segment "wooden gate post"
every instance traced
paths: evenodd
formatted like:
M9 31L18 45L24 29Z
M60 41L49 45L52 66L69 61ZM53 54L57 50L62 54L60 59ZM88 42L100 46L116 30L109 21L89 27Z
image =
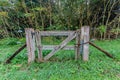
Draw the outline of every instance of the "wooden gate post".
M26 28L25 30L26 36L26 41L28 53L28 63L33 62L35 59L35 36L34 29L30 28Z
M35 34L36 42L38 53L38 61L43 62L42 47L41 40L41 36L40 31L36 31Z
M84 37L83 35L84 39L84 43L87 43L83 45L83 61L88 61L89 57L89 43L86 42L89 42L89 26L85 26L83 27L82 27L84 31Z

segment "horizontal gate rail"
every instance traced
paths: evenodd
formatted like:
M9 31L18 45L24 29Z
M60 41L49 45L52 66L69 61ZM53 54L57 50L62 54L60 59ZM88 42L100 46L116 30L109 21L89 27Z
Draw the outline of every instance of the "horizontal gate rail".
M76 31L40 31L41 36L67 36L75 32Z
M42 48L42 50L52 50L56 47L60 45L43 45ZM66 46L61 49L65 50L74 50L75 48L75 46L69 46L71 45L67 46Z

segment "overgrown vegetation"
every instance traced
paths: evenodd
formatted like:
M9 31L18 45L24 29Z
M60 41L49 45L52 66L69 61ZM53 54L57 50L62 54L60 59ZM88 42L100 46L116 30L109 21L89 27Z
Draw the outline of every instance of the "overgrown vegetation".
M23 37L24 35L24 28L29 27L36 29L43 30L75 30L80 28L81 26L86 25L87 25L91 26L91 34L94 34L90 37L95 37L103 39L109 38L118 38L120 33L120 21L118 12L116 15L116 9L117 11L120 7L119 8L120 2L120 0L0 0L0 38L5 37L9 37L7 36L14 37Z
M120 46L119 44L120 40L102 41L95 41L95 43L109 52L113 54L116 58L115 60L109 58L103 54L103 53L92 47L90 47L90 59L88 62L84 62L81 60L75 61L74 58L74 51L64 51L62 50L57 53L50 59L50 61L42 63L33 63L29 65L27 65L27 52L25 48L20 54L15 57L11 64L5 64L3 63L6 59L8 57L19 47L25 42L25 39L16 39L10 38L12 39L4 39L0 41L0 80L40 80L38 79L45 80L119 80L120 78L120 66L119 68L120 62ZM42 52L45 54L48 52L44 51Z
M120 66L119 68L120 62L120 43L120 12L120 0L0 0L0 80L120 80ZM101 52L94 48L90 46L90 60L87 62L83 62L81 59L77 61L74 60L74 51L68 51L62 50L56 53L48 62L40 63L36 62L29 65L27 63L27 50L25 49L18 55L12 60L11 64L4 64L5 60L22 45L25 43L25 34L24 29L27 28L33 28L39 30L74 30L81 29L79 28L85 25L89 25L90 27L90 39L95 38L96 40L100 39L103 40L104 41L95 41L95 43L104 49L112 54L117 58L113 60L109 58ZM65 38L65 37L59 38L61 37L44 37L42 41L44 41L41 43L48 44L53 44L53 45L57 44ZM45 56L50 51L43 51L43 56ZM72 41L72 42L68 44L74 44L75 41ZM116 41L111 39L116 38ZM109 40L104 40L102 39L107 39Z

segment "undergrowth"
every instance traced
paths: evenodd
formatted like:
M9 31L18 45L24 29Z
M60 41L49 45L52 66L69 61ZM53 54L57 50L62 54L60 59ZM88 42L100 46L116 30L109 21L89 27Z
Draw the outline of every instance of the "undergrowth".
M120 40L115 40L95 41L94 43L110 53L117 58L114 60L108 57L104 54L96 49L94 47L90 46L90 58L88 62L84 62L80 59L77 61L74 60L74 51L68 51L62 50L56 53L49 61L42 63L37 63L39 62L31 63L29 66L27 63L27 50L25 49L14 58L10 64L4 64L5 60L12 54L21 46L25 43L25 39L19 39L7 38L9 39L4 39L0 40L0 80L120 80ZM43 51L44 56L45 55L49 53L51 51Z

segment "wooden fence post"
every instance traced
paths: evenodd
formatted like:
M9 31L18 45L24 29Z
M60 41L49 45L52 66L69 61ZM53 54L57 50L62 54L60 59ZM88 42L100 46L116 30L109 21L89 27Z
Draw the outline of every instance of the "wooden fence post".
M25 30L26 36L26 41L28 53L28 63L33 62L35 59L35 35L34 30L30 28L26 28Z
M43 61L42 50L41 40L41 36L40 31L36 31L35 34L36 39L36 43L38 51L38 61L42 62Z
M75 60L78 60L80 57L80 30L77 30L76 33L76 39L75 52Z
M84 61L88 61L89 57L89 43L86 42L89 42L89 26L84 26L84 43L88 43L86 44L84 44L83 49L83 59ZM83 28L83 27L82 26L82 28Z

